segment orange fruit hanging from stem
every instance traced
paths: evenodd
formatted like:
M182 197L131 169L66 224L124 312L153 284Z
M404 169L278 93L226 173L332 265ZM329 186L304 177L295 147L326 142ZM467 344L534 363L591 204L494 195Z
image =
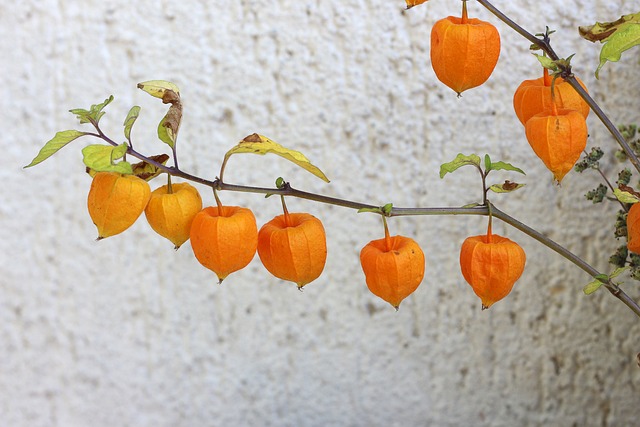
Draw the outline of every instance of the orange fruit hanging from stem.
M289 213L282 195L283 214L277 216L262 226L258 234L258 254L262 263L271 274L280 279L296 283L299 289L318 278L321 274L325 265L327 256L326 233L320 220L308 213Z
M121 233L133 225L144 210L150 198L150 191L149 184L144 180L133 175L125 175L113 172L97 172L93 178L87 201L89 213L98 230L98 240Z
M628 250L637 254L640 254L640 203L634 203L631 207L628 212L626 221L627 227L627 246Z
M574 110L558 109L555 102L551 103L551 108L535 115L526 122L525 131L527 140L535 153L553 174L558 185L567 173L571 170L585 148L588 136L588 131L585 118L582 114Z
M255 217L250 209L234 206L223 206L216 195L217 206L205 208L195 215L191 226L190 235L191 245L195 256L202 265L216 273L220 284L230 274L247 266L255 255L257 247L257 237L258 231Z
M468 18L467 12L466 1L463 1L462 18L450 16L435 22L431 32L431 43L430 54L432 67L438 79L456 92L459 96L465 90L479 86L489 79L499 59L501 42L498 30L491 23L475 18Z
M425 256L419 245L412 239L401 235L390 236L385 215L382 216L385 234L384 238L372 241L363 247L360 253L361 264L369 290L375 295L386 301L398 310L401 302L418 288L423 279L425 271Z
M151 193L151 197L145 211L146 219L154 231L171 241L177 249L185 242L189 239L191 226L193 220L196 214L202 210L202 199L196 188L188 183L171 183L171 178L168 174L168 184L158 188Z
M460 253L460 264L463 277L481 300L483 311L509 294L515 283L522 275L526 261L525 251L516 243L507 238L498 235L492 234L490 217L488 229L486 235L471 236L464 240Z
M554 95L557 107L555 108L564 109L575 110L581 113L586 119L590 111L590 107L571 85L560 77L553 79L546 68L543 68L543 76L537 79L527 80L523 81L515 91L513 100L514 110L521 123L525 125L529 118L548 109L552 109L552 90ZM581 86L586 90L584 83L578 78L576 78Z

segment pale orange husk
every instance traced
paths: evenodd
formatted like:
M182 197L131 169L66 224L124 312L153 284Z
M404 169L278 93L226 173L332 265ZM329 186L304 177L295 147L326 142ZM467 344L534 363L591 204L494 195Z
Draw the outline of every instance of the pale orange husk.
M169 193L169 185L164 185L158 188L151 193L151 197L145 211L146 218L153 230L173 243L176 249L189 239L191 226L193 220L196 214L202 210L202 199L196 188L188 183L174 183L170 186L173 192Z
M87 201L89 213L98 231L98 240L121 233L133 225L144 210L150 198L150 188L147 182L133 175L125 175L113 172L98 172L93 178Z

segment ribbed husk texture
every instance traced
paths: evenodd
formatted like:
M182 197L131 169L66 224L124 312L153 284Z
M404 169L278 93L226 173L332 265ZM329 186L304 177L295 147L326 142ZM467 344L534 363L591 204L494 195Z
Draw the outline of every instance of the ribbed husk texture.
M515 91L513 100L514 110L518 118L523 125L533 116L546 110L550 110L552 105L551 86L552 77L544 76L537 79L527 80L523 81ZM586 119L591 109L586 102L575 90L572 86L561 78L556 78L554 85L554 91L557 108L564 109L575 110L581 113ZM577 79L581 86L586 89L586 87L580 79Z
M144 210L150 198L150 187L146 181L133 175L124 175L112 172L98 172L94 177L88 195L87 203L90 216L98 231L98 240L121 233L133 225Z
M263 265L272 275L283 280L294 282L300 288L317 279L321 274L325 266L327 255L326 235L323 225L319 219L308 213L287 213L288 219L284 214L277 216L262 226L258 236L258 254Z
M202 200L200 195L196 188L188 183L174 183L170 186L173 192L169 193L169 186L165 185L156 189L151 193L151 197L145 211L147 221L155 232L171 241L177 249L185 242L189 239L191 226L193 220L196 214L202 210Z
M371 241L362 248L360 255L361 265L366 279L366 283L370 291L390 304L397 309L402 301L417 289L423 279L425 271L425 257L423 251L413 239L398 235Z
M490 23L474 18L468 18L467 22L463 24L461 18L450 16L436 22L432 28L430 54L432 66L436 75L439 80L460 95L463 91L483 84L491 75L498 61L500 53L500 36L495 26Z
M205 208L195 215L191 227L190 235L191 245L195 256L202 265L216 273L221 283L228 275L245 267L249 264L255 255L257 247L257 237L258 231L255 217L251 210L243 207L231 206L224 206L220 208L216 206Z
M481 300L483 309L489 308L493 304L508 295L512 289L514 284L521 276L524 270L526 259L525 251L516 243L507 238L497 235L479 235L468 237L462 244L460 254L460 264L463 277Z
M532 117L526 122L525 129L527 140L535 153L553 174L556 181L560 183L566 174L571 170L586 146L588 132L585 118L582 114L574 110L558 109L557 112L547 110Z

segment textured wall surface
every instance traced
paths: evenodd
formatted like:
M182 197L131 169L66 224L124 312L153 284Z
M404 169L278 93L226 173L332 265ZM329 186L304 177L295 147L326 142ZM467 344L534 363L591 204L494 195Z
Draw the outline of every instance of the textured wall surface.
M141 219L124 234L98 242L85 206L90 179L84 172L80 148L97 140L80 139L35 169L21 169L56 131L80 127L68 109L83 108L115 95L103 121L104 131L121 141L121 123L132 104L143 110L132 136L139 150L151 154L168 151L155 137L155 127L167 108L135 87L138 81L168 79L180 85L185 108L179 143L181 168L207 178L216 177L224 152L249 133L258 132L305 153L333 181L328 185L276 156L235 156L224 177L234 183L269 187L281 175L301 189L377 205L392 202L397 206L460 206L480 199L478 176L470 168L439 180L439 165L462 153L488 154L526 169L526 177L496 173L495 180L516 179L528 186L512 195L492 198L499 207L562 244L604 272L616 242L612 237L613 203L593 207L582 195L599 183L596 173L570 173L559 188L529 147L510 103L519 82L541 73L524 40L472 1L469 14L494 22L502 34L502 58L489 82L458 97L435 78L429 62L429 31L436 19L459 12L459 1L434 1L406 12L402 0L112 1L29 1L0 3L0 121L2 132L2 202L0 206L0 426L516 426L627 426L637 424L640 414L640 371L634 359L640 350L640 321L624 305L604 291L586 298L580 288L591 279L584 272L520 232L497 221L493 230L519 242L529 255L525 273L507 298L485 312L458 270L458 250L464 237L485 231L486 217L437 216L390 219L391 232L413 236L426 251L427 273L422 286L395 311L367 290L357 256L362 246L383 233L379 217L291 198L288 209L309 211L323 220L330 251L324 275L301 291L268 275L256 257L248 268L229 277L222 286L194 259L189 243L176 252ZM575 53L574 68L616 123L637 122L640 105L638 74L639 49L627 52L620 63L606 65L598 82L593 76L600 47L579 39L575 27L640 10L640 1L552 0L545 2L495 2L532 33L554 28L553 44L562 57ZM278 199L225 191L222 201L251 207L262 224L280 211ZM611 155L616 145L593 115L589 116L590 145L601 145ZM615 181L616 165L605 160L603 170ZM206 204L214 204L210 190L200 186ZM639 286L630 283L628 293L639 300Z

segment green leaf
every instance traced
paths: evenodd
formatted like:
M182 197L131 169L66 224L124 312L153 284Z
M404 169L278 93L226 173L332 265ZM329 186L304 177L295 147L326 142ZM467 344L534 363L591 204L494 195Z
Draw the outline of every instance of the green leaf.
M497 193L507 193L512 192L519 189L520 188L521 188L526 184L521 184L513 182L507 180L502 184L495 184L490 186L489 189L494 192Z
M624 266L626 267L620 267L613 271L608 277L612 279L617 277L625 271L630 269L632 267L628 266Z
M170 90L176 94L179 94L179 90L178 86L171 82L163 80L152 80L136 84L138 88L153 96L164 100L164 98Z
M78 138L87 134L87 133L74 130L66 130L55 133L57 134L44 145L34 159L25 168L33 166L42 162L54 154L70 142Z
M608 282L610 278L609 277L607 274L599 274L593 277L595 278L595 279L603 283L604 283Z
M480 157L474 154L468 156L460 153L456 157L453 161L446 163L442 164L440 168L440 178L442 178L448 173L454 172L454 171L463 166L469 165L473 165L479 168L481 161Z
M596 78L599 78L599 72L606 63L607 61L616 62L620 60L622 52L640 44L640 22L620 30L610 37L603 47L600 53L600 62L595 72Z
M94 144L86 147L82 150L83 156L83 161L86 166L96 172L108 171L113 172L117 172L125 174L132 174L133 172L131 164L129 162L123 161L116 163L114 161L123 157L127 149L127 144L116 146L101 144Z
M473 203L467 204L462 206L462 208L473 208L481 205L482 204L475 202L477 203Z
M598 280L594 280L586 285L583 289L584 295L588 295L592 294L598 290L603 284L602 282Z
M278 155L292 162L318 177L326 182L330 181L319 168L312 164L306 156L300 152L286 148L264 136L255 133L246 137L225 154L223 162L225 165L230 155L241 153L250 153L264 155L270 153Z
M170 103L173 103L158 125L157 132L159 139L167 144L173 149L175 146L182 116L182 105L179 99Z
M607 61L616 62L620 59L621 53L639 44L640 44L640 12L637 13L621 16L618 20L604 23L597 22L592 25L579 27L579 32L582 37L589 41L594 42L598 41L604 44L600 54L600 63L595 73L597 79L600 69L605 65Z
M486 154L484 159L485 169L487 171L492 170L492 163L489 155L487 154Z
M133 126L139 115L141 107L137 106L133 106L130 110L123 124L124 128L124 134L126 139L130 142L130 136L131 130Z
M81 109L76 109L68 110L72 113L76 115L82 125L83 124L92 122L98 123L103 115L106 114L102 110L110 103L114 100L113 94L102 103L92 105L89 110Z
M626 191L623 191L619 189L615 189L614 191L614 195L620 202L625 203L636 203L640 201L640 199L636 196Z
M526 175L524 171L519 168L516 167L509 163L499 161L491 164L491 170L501 170L512 171L520 173L524 175Z
M548 57L543 55L534 54L542 66L543 67L550 70L554 71L554 72L558 70L558 67L555 61Z
M158 138L163 142L170 146L171 148L175 148L175 141L176 143L175 137L176 137L175 133L171 131L169 127L165 126L167 116L165 116L158 125L157 132Z

